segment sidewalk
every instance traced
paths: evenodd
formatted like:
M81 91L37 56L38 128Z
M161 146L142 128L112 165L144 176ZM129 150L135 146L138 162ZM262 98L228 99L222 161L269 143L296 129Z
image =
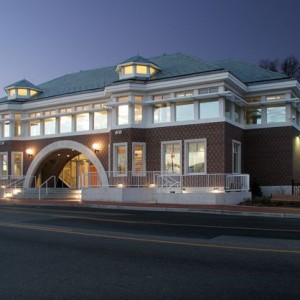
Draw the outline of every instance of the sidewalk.
M89 201L65 200L23 200L4 200L0 199L0 205L19 206L47 206L70 207L102 208L111 209L141 210L152 211L186 212L195 213L219 214L230 215L259 216L264 217L295 218L300 218L300 208L288 207L268 207L231 205L195 205L173 204L144 203L122 202Z

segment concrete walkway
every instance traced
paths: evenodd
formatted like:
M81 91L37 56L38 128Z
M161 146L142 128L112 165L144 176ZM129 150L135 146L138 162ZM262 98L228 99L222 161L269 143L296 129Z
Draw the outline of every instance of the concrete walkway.
M194 213L224 214L229 215L259 216L266 217L295 218L300 218L300 207L268 207L231 205L195 205L173 204L144 203L122 202L89 201L65 200L17 200L0 200L0 205L9 205L16 206L20 205L24 206L48 206L71 207L103 208L110 209L142 210L153 211L187 212Z

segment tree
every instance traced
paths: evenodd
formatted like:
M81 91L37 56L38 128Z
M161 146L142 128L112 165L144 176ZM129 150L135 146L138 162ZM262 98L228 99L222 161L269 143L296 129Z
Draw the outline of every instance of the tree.
M260 59L259 66L262 68L270 70L275 72L279 72L278 71L279 62L278 59L270 60L272 59L262 59L261 61Z
M286 57L284 60L280 61L277 59L264 59L260 60L259 65L262 68L277 72L280 72L285 74L296 79L300 82L300 64L299 60L295 57L291 55L291 56Z

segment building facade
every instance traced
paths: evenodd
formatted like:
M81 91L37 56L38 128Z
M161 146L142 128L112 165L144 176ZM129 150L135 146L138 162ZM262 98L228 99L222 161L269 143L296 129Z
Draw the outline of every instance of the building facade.
M7 96L0 100L0 177L5 188L20 185L23 189L52 187L83 189L82 199L126 201L152 201L204 203L222 203L237 202L249 195L249 179L257 181L265 193L283 190L291 193L292 180L300 180L300 161L299 136L300 122L299 107L300 87L297 81L281 74L262 69L256 66L232 60L208 63L196 57L180 54L158 56L148 59L139 56L135 56L115 66L69 74L37 86L24 79L6 87Z

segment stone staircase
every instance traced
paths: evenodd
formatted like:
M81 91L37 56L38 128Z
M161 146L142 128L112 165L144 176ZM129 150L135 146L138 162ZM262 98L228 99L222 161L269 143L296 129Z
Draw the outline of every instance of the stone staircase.
M68 188L48 188L46 194L46 190L45 188L41 188L40 192L38 188L24 188L19 190L21 191L17 194L13 194L11 198L14 199L36 199L40 199L67 200L81 200L81 190L74 189Z

